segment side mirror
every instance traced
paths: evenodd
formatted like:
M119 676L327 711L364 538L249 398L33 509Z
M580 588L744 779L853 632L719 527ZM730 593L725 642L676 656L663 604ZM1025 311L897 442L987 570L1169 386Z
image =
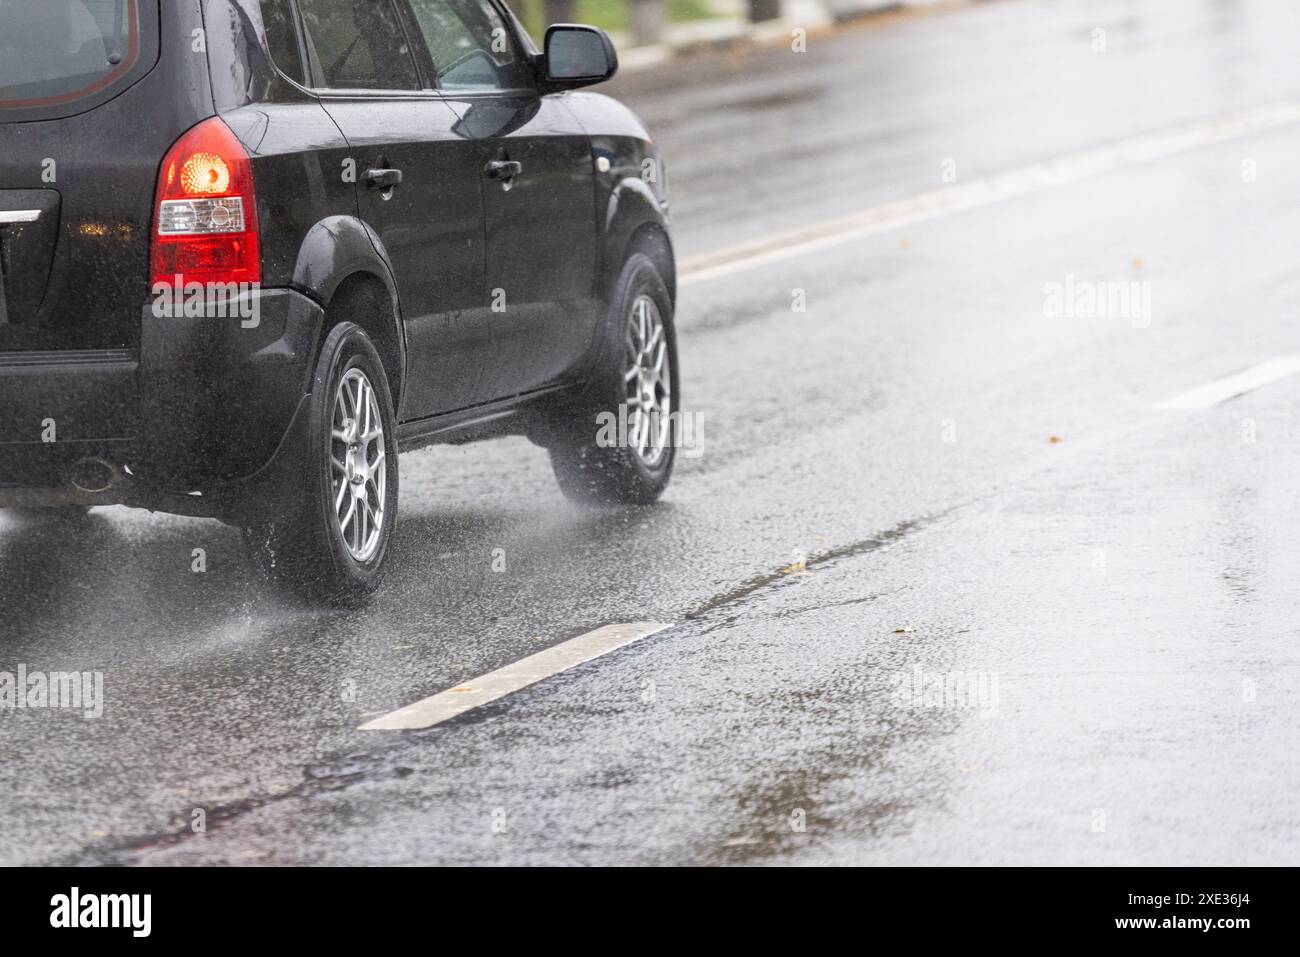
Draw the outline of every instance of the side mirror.
M604 31L594 27L568 24L557 24L548 28L545 39L545 82L551 90L573 89L602 82L611 78L618 69L618 57L612 42Z

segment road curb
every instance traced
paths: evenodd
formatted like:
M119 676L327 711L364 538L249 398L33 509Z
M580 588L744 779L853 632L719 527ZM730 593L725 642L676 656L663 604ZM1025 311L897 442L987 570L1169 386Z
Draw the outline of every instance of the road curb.
M801 12L757 24L725 19L700 21L683 30L678 38L664 43L635 47L625 46L619 35L614 37L619 53L620 73L635 73L653 69L677 59L706 53L783 44L790 41L794 30L803 29L808 37L829 35L856 26L917 14L941 13L969 6L980 0L844 0L807 7Z

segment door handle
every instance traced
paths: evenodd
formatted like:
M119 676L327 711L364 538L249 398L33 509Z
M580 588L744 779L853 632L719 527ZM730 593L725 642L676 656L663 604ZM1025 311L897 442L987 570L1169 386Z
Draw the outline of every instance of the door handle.
M374 190L389 190L403 182L403 172L399 169L390 169L381 168L366 170L362 178L367 189Z
M484 170L486 176L491 179L497 179L507 182L522 174L523 170L522 163L518 161L502 160L493 160L488 162Z

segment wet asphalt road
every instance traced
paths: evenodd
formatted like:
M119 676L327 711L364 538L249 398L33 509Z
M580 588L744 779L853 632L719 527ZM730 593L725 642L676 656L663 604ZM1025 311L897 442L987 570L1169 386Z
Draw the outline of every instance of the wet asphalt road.
M102 670L108 703L99 721L51 710L0 713L0 863L871 863L1294 864L1300 847L1300 595L1299 376L1199 410L1158 411L1160 402L1276 356L1299 353L1300 124L1290 123L684 287L679 322L687 409L704 415L704 442L656 508L584 512L561 498L543 452L519 438L404 457L398 559L386 591L365 611L322 611L288 604L253 577L235 532L214 523L103 509L73 529L0 514L0 669ZM812 36L805 55L778 48L712 55L612 84L662 138L672 180L679 252L686 259L941 187L945 159L962 182L1264 105L1300 100L1299 10L1267 1L1043 3L1008 0ZM674 628L426 732L357 732L358 724L605 623L670 622ZM1043 286L1066 278L1150 283L1150 325L1119 318L1047 318ZM983 682L980 701L905 695L901 689L954 675ZM207 573L191 572L192 549L206 549ZM1094 29L1106 30L1107 52L1093 53Z

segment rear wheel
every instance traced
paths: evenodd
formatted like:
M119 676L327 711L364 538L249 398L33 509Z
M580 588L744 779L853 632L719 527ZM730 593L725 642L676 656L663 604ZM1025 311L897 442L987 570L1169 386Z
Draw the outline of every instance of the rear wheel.
M657 500L669 484L675 460L680 396L673 307L664 282L650 257L635 252L624 266L612 296L605 348L586 395L554 429L549 445L553 469L564 494L575 501L597 504L649 504Z
M285 518L244 527L244 540L250 554L268 576L311 597L349 605L366 598L382 584L398 502L398 460L394 411L389 387L379 356L365 333L353 323L341 323L325 339L315 374L307 424L305 470L300 482L289 482L289 495L301 489L300 501L286 503Z

